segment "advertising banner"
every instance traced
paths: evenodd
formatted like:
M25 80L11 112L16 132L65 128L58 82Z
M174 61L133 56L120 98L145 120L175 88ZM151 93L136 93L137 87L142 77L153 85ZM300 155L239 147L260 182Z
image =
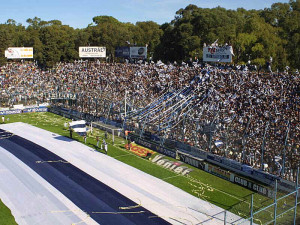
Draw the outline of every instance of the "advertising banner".
M134 143L130 143L129 145L125 145L125 148L128 149L135 154L142 157L146 157L150 152L150 155L154 154L155 152L149 149L138 145Z
M144 139L142 139L137 136L131 134L131 133L127 136L129 136L131 140L136 142L138 144L153 150L160 153L164 154L173 158L176 158L176 150L174 149L169 149L167 148L146 140Z
M147 47L130 47L130 58L135 59L146 59L147 57Z
M164 155L156 155L150 160L154 163L158 165L163 167L164 168L168 169L178 174L185 175L189 174L193 170L187 167L185 167L183 163L178 161L174 161L167 159L166 159Z
M59 92L61 93L52 93L50 96L51 99L70 99L75 100L76 98L76 94L72 93L63 93Z
M0 115L5 115L18 114L32 112L47 112L48 110L48 108L46 107L33 107L31 108L20 109L16 109L6 110L0 111Z
M79 57L82 58L93 58L106 57L106 47L90 46L86 47L79 47Z
M115 52L115 57L129 58L130 56L130 48L125 46L126 47L116 47Z
M5 57L8 59L20 59L33 58L33 48L31 47L21 47L23 48L15 47L10 47L6 50L5 51Z
M215 155L211 153L207 153L207 161L220 165L223 165L229 167L233 170L236 170L241 171L242 164L236 161L229 159L226 158L221 156Z
M224 46L222 47L214 46L203 47L203 61L210 62L232 62L232 57L233 53L232 46Z
M25 108L23 111L23 113L34 112L47 112L48 110L48 108L46 107L36 107L34 108Z
M249 180L239 176L234 175L234 176L231 177L231 181L234 183L249 189L267 197L272 198L274 194L273 190L271 190L268 188Z
M204 161L198 158L196 158L192 156L179 151L177 151L177 153L180 159L180 161L184 162L190 165L200 169L204 170Z
M230 176L231 174L230 172L220 168L221 167L214 166L210 164L205 163L207 164L205 164L205 169L204 169L205 171L215 175L222 178L226 180L230 180Z

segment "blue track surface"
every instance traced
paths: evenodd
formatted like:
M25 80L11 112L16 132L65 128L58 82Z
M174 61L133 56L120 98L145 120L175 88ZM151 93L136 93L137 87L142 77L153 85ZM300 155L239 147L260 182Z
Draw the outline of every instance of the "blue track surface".
M4 148L14 155L32 169L63 194L82 210L86 212L96 221L100 224L111 224L115 225L122 224L126 225L135 224L147 225L154 224L169 224L168 222L159 217L142 207L127 209L121 209L118 207L123 207L136 206L137 204L91 176L85 173L71 164L67 163L35 163L38 161L53 161L64 160L53 153L42 147L25 139L15 135L8 138L0 139L0 146ZM6 131L0 129L1 133Z

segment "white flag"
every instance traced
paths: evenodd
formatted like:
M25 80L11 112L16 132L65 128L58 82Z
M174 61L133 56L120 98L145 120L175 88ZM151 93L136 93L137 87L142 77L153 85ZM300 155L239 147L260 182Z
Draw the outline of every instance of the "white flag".
M86 127L86 122L85 120L81 120L79 121L74 121L70 122L70 128L74 130L74 132L75 132L82 136L86 135L87 130Z

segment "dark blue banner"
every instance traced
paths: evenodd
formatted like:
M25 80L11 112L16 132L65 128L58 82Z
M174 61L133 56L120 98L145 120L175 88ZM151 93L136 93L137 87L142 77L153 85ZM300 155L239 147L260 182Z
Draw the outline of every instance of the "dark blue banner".
M130 56L130 48L126 46L127 47L116 47L115 52L115 57L129 58Z

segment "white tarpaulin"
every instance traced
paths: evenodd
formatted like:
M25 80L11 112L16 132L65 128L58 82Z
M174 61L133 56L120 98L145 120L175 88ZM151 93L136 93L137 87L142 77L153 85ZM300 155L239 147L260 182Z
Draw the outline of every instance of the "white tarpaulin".
M215 46L209 46L203 48L203 61L210 62L232 62L232 58L233 52L232 46L221 46L223 47Z
M199 198L189 194L172 185L134 168L104 154L100 154L95 150L76 141L66 141L71 139L34 127L24 123L1 124L0 127L37 144L47 149L96 179L109 186L118 192L123 195L172 224L189 224L224 225L224 209L221 208ZM3 203L11 203L7 205L11 208L13 215L18 218L32 219L33 220L38 216L47 218L53 215L45 213L45 210L41 207L37 207L43 203L41 202L35 205L31 204L33 198L25 198L21 195L25 192L14 189L11 194L9 190L0 191L0 197L8 200ZM240 217L232 213L227 211L227 224L237 224ZM19 203L21 198L23 205L27 204L27 213L23 212ZM50 210L56 210L60 207L58 202ZM34 194L37 186L32 184ZM19 194L20 198L14 198L15 193ZM62 203L66 204L64 199L58 198ZM4 170L11 169L7 165ZM36 222L31 224L45 224ZM73 206L67 206L69 209ZM90 224L88 220L86 224ZM4 162L7 162L4 157ZM12 204L16 207L11 207Z
M31 47L26 48L24 47L20 48L16 47L11 47L6 50L5 51L5 57L9 59L18 59L33 58L33 48Z
M86 47L79 47L79 57L82 58L91 58L106 57L106 47L93 46L90 46Z
M21 225L28 225L37 224L50 225L57 224L55 225L76 224L73 222L82 221L81 225L96 225L98 224L77 206L64 195L15 156L5 150L4 148L0 147L0 198L8 208L9 207L17 223ZM61 213L65 211L67 213Z

